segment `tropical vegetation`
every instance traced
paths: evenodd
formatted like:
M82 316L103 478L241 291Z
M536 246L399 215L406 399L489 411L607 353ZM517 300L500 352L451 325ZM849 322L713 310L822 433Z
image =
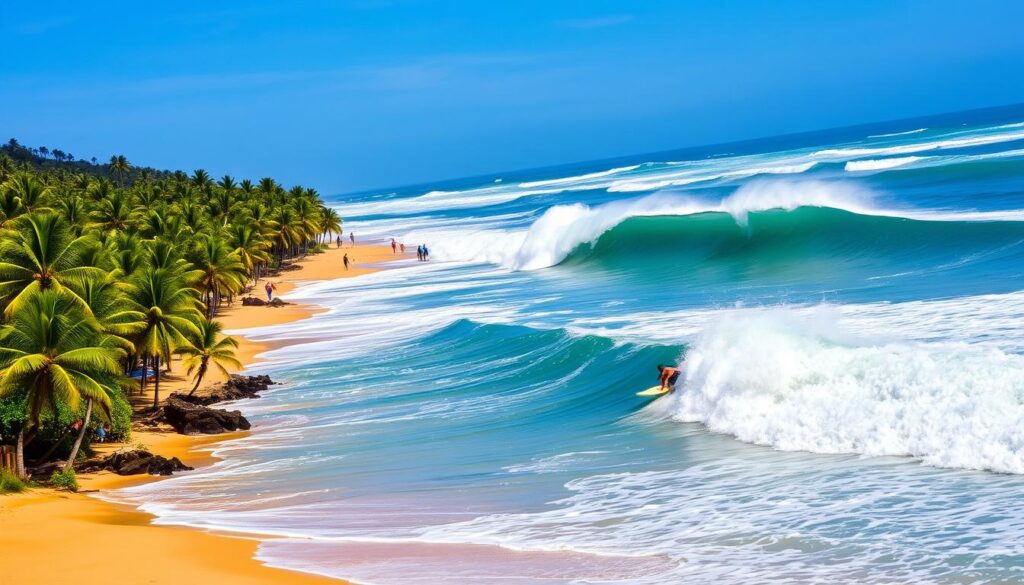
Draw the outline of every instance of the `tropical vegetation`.
M240 365L235 356L236 341L222 332L217 313L251 288L263 276L293 258L315 251L343 229L340 216L325 206L315 190L297 186L286 189L269 177L254 181L225 176L216 181L202 168L189 173L137 168L123 155L112 156L107 164L77 160L58 149L27 148L13 139L0 147L0 444L16 444L16 478L26 478L27 463L61 462L55 478L71 487L74 462L101 424L113 439L126 439L130 431L131 397L152 390L152 408L159 407L161 378L179 361L194 393L212 370L225 374Z

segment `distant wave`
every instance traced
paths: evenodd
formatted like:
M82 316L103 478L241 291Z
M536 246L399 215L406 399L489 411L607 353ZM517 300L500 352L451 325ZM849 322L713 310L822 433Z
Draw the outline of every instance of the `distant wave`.
M727 179L753 177L759 175L801 174L819 164L815 161L801 163L747 168L730 171L713 172L705 174L699 174L695 171L688 171L671 174L631 180L620 180L612 183L607 190L611 192L632 192L651 191L687 185L699 182L728 178Z
M799 319L784 310L770 310L753 314L749 311L725 316L702 334L687 353L686 382L673 399L672 414L680 420L702 422L712 431L732 434L740 440L787 450L915 457L935 466L1024 473L1024 450L1019 429L1024 427L1024 403L1019 390L1024 387L1024 357L989 348L950 343L921 343L866 339L847 334L827 312Z
M904 157L880 159L874 159L851 161L847 162L844 169L849 172L881 170L905 166L925 159L926 157L909 156L911 157Z
M929 128L920 128L901 132L873 135L869 135L868 138L876 138L891 137L916 134L927 131Z
M575 176L561 178L520 183L518 187L525 188L532 188L545 186L560 185L590 180L630 171L637 169L641 165L633 165Z
M1006 133L972 136L951 139L884 147L865 147L826 149L815 152L811 156L822 157L858 157L876 155L905 154L936 150L952 149L1014 141L1024 139L1024 132L1009 132Z

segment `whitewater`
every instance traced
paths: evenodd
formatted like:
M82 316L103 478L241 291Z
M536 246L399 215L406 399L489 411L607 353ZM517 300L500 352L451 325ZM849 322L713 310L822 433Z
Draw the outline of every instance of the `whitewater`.
M332 202L360 239L429 245L432 261L401 260L372 275L301 286L287 298L328 309L302 322L245 331L252 339L292 343L264 354L254 370L285 383L259 400L236 404L256 425L253 434L216 445L221 461L208 468L113 494L156 515L158 522L266 536L257 556L269 564L371 584L612 583L1024 583L1024 352L1024 107L1010 107L444 182L338 196ZM634 395L655 382L657 363L681 363L685 372L675 392L651 402Z

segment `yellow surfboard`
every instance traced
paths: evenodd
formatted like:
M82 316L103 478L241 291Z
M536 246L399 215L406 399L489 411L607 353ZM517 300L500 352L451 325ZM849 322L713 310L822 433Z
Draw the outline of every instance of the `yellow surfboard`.
M638 396L656 396L668 393L670 388L663 388L659 385L637 393Z

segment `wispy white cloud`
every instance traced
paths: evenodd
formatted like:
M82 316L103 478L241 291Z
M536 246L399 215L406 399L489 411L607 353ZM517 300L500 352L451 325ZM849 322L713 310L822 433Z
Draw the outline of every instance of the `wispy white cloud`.
M581 19L573 19L560 21L559 25L565 28L580 29L588 29L603 28L621 25L629 22L633 20L633 15L625 14L620 15L614 15Z

